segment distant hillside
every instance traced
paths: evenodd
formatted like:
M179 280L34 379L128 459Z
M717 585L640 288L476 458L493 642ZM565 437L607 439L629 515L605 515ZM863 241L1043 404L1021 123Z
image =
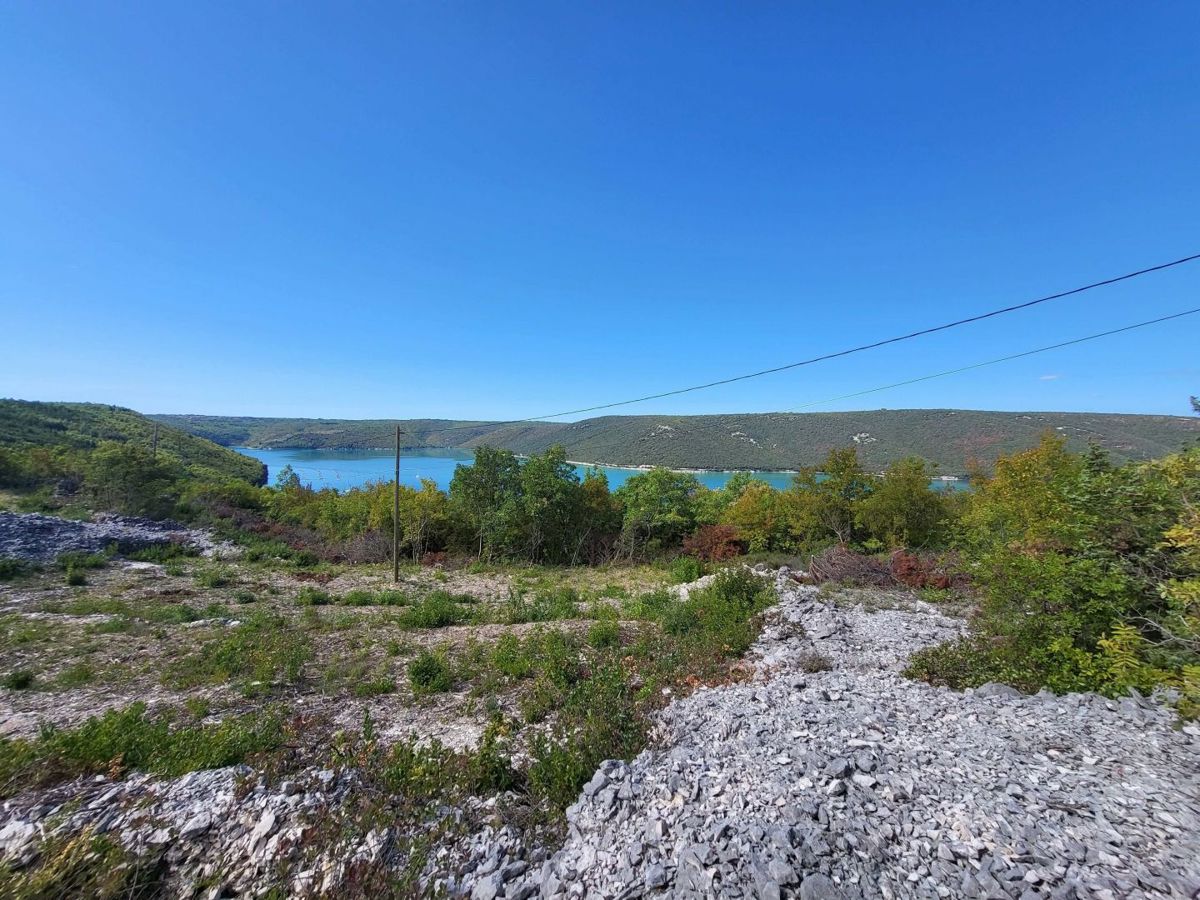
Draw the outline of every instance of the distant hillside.
M0 399L0 445L63 447L87 450L103 441L132 442L148 448L152 445L155 421L134 411L120 407L85 403L55 403ZM178 459L195 475L203 478L236 479L261 484L265 478L264 468L258 461L166 423L159 423L159 452Z
M401 420L406 447L470 447L487 444L525 453L538 452L560 442L572 460L619 465L661 465L680 468L790 469L819 462L831 448L855 445L867 469L878 470L902 456L918 455L934 463L946 474L963 474L973 459L990 466L999 455L1031 447L1047 429L1065 436L1071 449L1082 450L1094 442L1108 450L1116 462L1162 456L1200 438L1200 418L1142 415L1044 412L1018 413L964 410L877 410L857 412L674 416L608 416L571 423L538 423L502 426L447 420ZM347 420L159 415L158 420L224 444L270 448L348 449L381 448L393 446L395 420Z

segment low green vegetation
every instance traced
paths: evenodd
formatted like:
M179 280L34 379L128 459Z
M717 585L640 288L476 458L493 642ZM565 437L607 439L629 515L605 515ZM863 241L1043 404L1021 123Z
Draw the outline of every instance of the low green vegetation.
M163 894L161 857L151 854L139 856L124 849L117 840L108 835L100 835L91 826L75 834L50 836L39 845L38 865L31 867L14 867L0 863L0 895L11 900L46 900L50 898L85 897L95 900L154 900Z
M454 687L453 671L446 652L438 651L424 650L410 662L407 668L408 678L416 696L449 691Z
M206 684L233 682L248 696L263 696L281 687L298 682L304 665L312 656L311 644L306 634L283 617L255 611L240 624L218 637L212 639L178 661L169 668L166 680L175 687L188 688Z
M453 596L447 592L438 590L430 593L406 608L398 615L396 621L402 627L412 629L432 629L464 624L472 620L475 614L473 609L474 599L467 595Z
M268 712L228 717L213 725L179 723L173 714L149 715L144 704L136 703L125 709L110 711L73 729L57 729L47 726L36 739L0 739L0 797L31 785L64 780L78 775L140 771L169 776L239 763L252 755L277 748L286 738L282 719Z
M26 574L32 569L25 561L18 559L0 557L0 581L9 581Z

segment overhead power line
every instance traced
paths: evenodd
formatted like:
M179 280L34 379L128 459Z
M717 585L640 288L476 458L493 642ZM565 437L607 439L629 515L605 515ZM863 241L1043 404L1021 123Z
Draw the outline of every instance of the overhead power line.
M795 412L823 404L866 395L977 369L1066 347L1200 313L1200 307L1083 337L945 371L926 375L894 383L808 403L785 412Z
M913 339L1003 315L1192 262L1200 259L1198 253L1078 287L938 325L842 350L779 366L690 386L623 400L570 410L518 419L480 422L418 432L425 435L508 425L529 424L547 424L543 420L599 411L683 394L725 385L803 367Z

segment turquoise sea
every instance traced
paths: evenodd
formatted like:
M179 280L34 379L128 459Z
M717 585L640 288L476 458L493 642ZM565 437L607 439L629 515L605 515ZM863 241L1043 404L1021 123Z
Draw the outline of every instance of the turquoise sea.
M268 466L268 480L273 482L278 471L287 465L291 465L302 481L316 488L331 487L341 490L362 486L369 482L392 481L395 463L394 452L379 451L236 448L239 452L263 461ZM447 490L456 467L461 464L471 464L474 455L469 451L455 450L402 450L400 483L418 488L421 478L431 479L443 490ZM602 466L597 467L607 475L611 489L615 489L641 470L635 469ZM703 472L695 475L701 483L711 488L723 487L733 472ZM755 477L777 488L787 488L792 484L791 473L756 473ZM951 482L934 482L935 487L954 488L966 484ZM576 466L581 477L588 467Z

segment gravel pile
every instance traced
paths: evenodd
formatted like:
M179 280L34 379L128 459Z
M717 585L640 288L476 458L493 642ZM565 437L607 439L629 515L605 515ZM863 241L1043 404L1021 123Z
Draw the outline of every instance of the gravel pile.
M120 552L129 553L152 546L179 543L195 547L206 553L221 549L206 532L190 529L173 522L112 515L98 515L94 522L82 522L36 513L26 514L0 513L0 558L16 558L38 563L49 563L65 552L101 552L114 543Z
M961 626L927 604L909 600L901 611L838 607L781 576L779 616L754 649L766 680L699 691L663 711L660 741L630 764L609 761L597 773L569 813L570 839L534 876L544 897L694 896L836 898L1053 898L1200 897L1200 727L1178 728L1173 713L1139 697L1112 701L1095 695L1025 696L998 684L961 694L906 680L898 673L910 652L958 633ZM816 652L834 666L831 671L805 672Z

